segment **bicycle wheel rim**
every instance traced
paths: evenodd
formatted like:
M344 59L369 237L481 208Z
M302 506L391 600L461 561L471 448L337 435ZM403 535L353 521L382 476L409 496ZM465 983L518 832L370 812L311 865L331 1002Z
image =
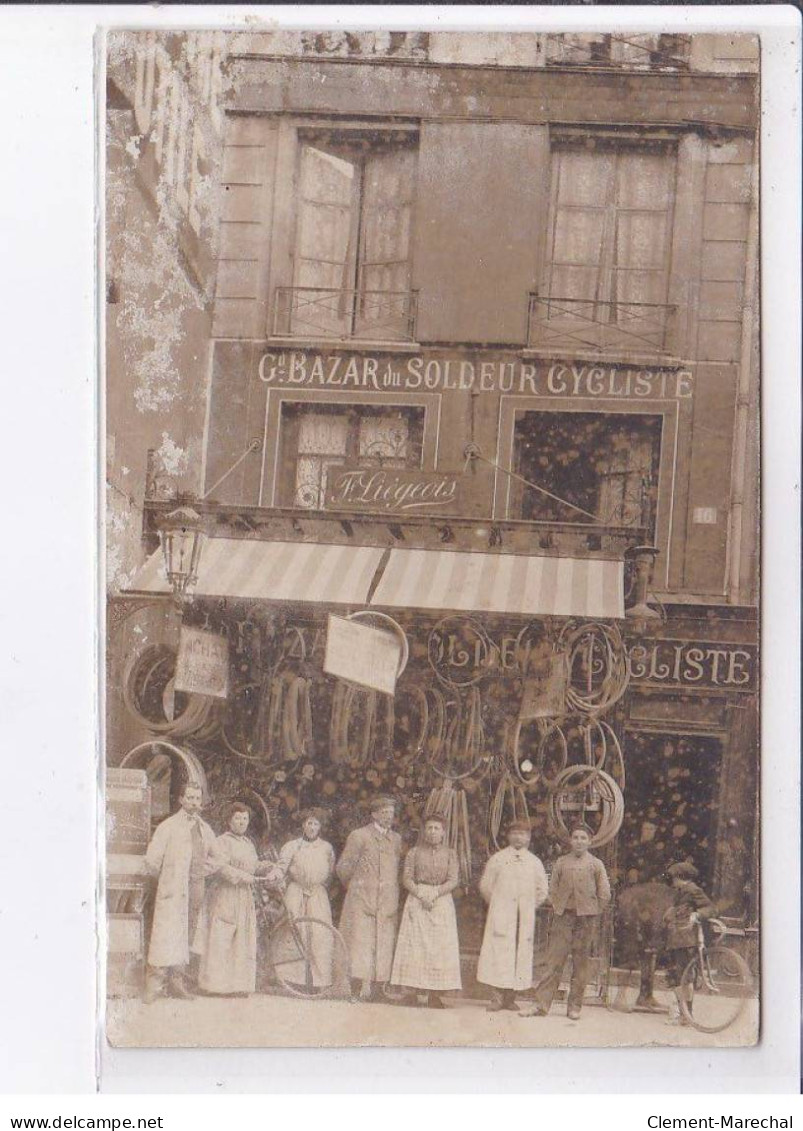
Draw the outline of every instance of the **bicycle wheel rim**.
M275 981L292 996L309 999L347 997L350 991L348 953L344 939L334 926L314 917L300 916L294 919L295 936L287 919L278 925L270 936L269 963ZM300 940L300 945L330 952L330 957L316 958L302 952L296 939ZM326 967L331 961L331 971Z
M720 1032L734 1024L743 1014L753 995L753 978L745 961L737 952L726 947L711 947L706 952L707 969L703 972L698 955L691 960L684 971L681 983L681 1009L686 1020L699 1031L709 1033Z

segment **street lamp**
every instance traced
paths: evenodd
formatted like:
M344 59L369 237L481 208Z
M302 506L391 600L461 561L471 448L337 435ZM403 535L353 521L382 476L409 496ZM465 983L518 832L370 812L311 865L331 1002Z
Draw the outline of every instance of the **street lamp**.
M642 623L661 619L661 613L648 604L649 588L652 579L653 567L655 559L658 555L659 551L656 547L648 545L640 545L633 548L632 553L634 560L635 571L634 604L625 611L625 617L629 620Z
M192 507L181 506L166 515L160 524L159 534L167 578L176 600L180 603L188 598L198 579L198 568L205 535L201 517Z

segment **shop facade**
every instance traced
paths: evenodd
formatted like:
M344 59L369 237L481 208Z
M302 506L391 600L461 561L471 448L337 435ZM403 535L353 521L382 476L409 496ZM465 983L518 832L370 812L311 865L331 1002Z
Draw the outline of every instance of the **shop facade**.
M442 63L420 39L389 58L275 56L256 40L233 58L222 151L222 205L201 490L191 502L205 533L192 599L177 612L164 576L158 535L177 501L150 497L144 506L143 545L149 557L128 592L111 602L109 627L109 764L148 772L153 822L169 812L184 774L202 774L213 820L227 800L246 800L264 848L296 833L296 812L313 804L331 813L329 836L338 851L376 791L393 793L409 844L434 790L453 807L464 880L458 915L466 971L478 952L483 913L475 882L513 815L531 818L534 848L549 866L561 847L561 825L582 814L595 829L619 821L600 849L618 887L658 877L675 859L692 859L723 915L747 927L758 921L758 655L755 455L758 369L754 320L756 76L745 70L696 70L677 44L652 66L554 56L529 66ZM326 645L331 615L378 627L391 619L409 654L391 696L326 674ZM226 641L226 695L190 695L174 690L179 622ZM597 767L618 787L613 802L591 773L560 779L570 766ZM572 67L571 99L560 76Z

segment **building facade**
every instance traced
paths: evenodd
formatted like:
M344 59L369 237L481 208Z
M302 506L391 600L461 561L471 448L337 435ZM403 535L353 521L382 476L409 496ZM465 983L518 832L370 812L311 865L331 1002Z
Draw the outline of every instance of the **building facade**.
M250 801L262 838L290 835L297 809L312 803L329 809L337 849L369 795L382 788L401 799L401 825L414 829L434 788L459 796L466 893L459 912L466 962L478 949L482 912L473 882L511 816L527 809L536 851L550 861L558 850L555 817L606 821L606 798L582 776L554 795L562 768L594 764L616 782L624 805L619 832L600 848L618 885L656 877L673 859L692 859L723 914L747 925L757 921L758 787L758 233L757 188L758 44L750 37L657 35L473 36L294 34L231 36L221 83L219 221L210 237L215 287L207 322L188 343L209 360L185 385L204 405L191 424L199 480L187 490L207 532L194 596L183 623L226 638L229 657L229 694L216 700L183 699L173 686L176 621L161 570L157 532L176 500L151 491L143 507L142 570L115 603L110 639L108 763L148 768L155 816L168 811L180 768L202 774L214 807L235 797ZM324 672L329 615L401 629L409 657L392 696L358 689ZM557 707L548 705L553 655L565 666ZM147 87L147 55L136 61L135 88ZM153 129L142 123L141 154L158 145Z

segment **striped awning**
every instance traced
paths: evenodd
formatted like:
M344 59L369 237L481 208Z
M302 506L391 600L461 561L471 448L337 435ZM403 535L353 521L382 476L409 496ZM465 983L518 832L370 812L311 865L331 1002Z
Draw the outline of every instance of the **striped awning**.
M353 605L366 604L370 586L384 552L381 548L294 542L289 543L220 538L210 538L203 547L200 559L198 581L193 591L197 595ZM169 592L169 585L164 572L162 551L158 550L147 561L131 586L132 591Z
M581 616L595 618L622 618L624 614L623 562L619 560L534 556L472 552L393 549L370 604L392 608L412 608L542 615Z
M364 606L369 603L380 607L589 617L606 619L624 617L623 564L620 560L437 550L412 550L294 542L273 542L211 537L201 552L198 582L193 592L197 595ZM169 592L160 549L146 562L132 584L131 591L160 593Z

